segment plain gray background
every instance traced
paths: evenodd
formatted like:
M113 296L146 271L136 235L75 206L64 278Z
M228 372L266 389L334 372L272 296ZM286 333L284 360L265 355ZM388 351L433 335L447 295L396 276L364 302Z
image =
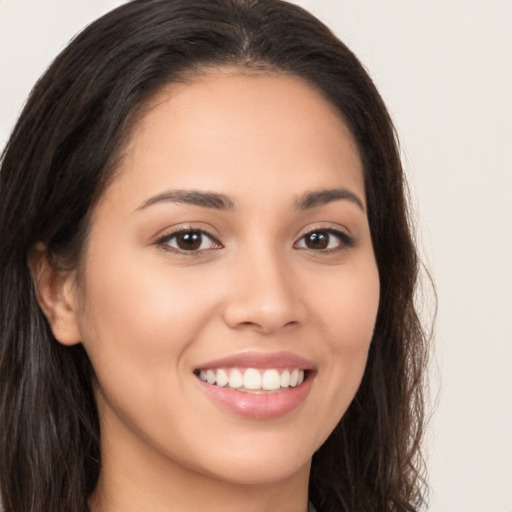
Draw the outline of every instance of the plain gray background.
M326 22L356 53L371 73L393 116L401 140L404 164L410 177L412 195L423 255L436 281L439 298L431 395L438 401L426 440L432 489L431 508L435 512L512 512L512 87L512 1L503 0L295 0ZM0 0L0 149L4 144L29 90L52 59L78 30L101 14L124 2L111 0Z

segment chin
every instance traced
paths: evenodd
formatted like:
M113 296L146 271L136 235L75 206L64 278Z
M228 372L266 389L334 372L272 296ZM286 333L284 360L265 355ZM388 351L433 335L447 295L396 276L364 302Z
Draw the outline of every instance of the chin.
M287 460L287 456L281 454L278 458L274 457L249 461L245 461L231 462L221 467L217 467L215 477L218 479L233 483L237 485L263 485L276 483L284 481L302 472L309 474L311 460L310 458L305 461Z
M243 485L269 484L286 480L291 477L303 472L308 476L312 456L319 443L309 441L305 436L294 436L291 432L287 435L272 433L253 432L252 435L232 436L230 442L221 442L217 444L218 449L208 450L208 455L203 451L202 465L215 478Z

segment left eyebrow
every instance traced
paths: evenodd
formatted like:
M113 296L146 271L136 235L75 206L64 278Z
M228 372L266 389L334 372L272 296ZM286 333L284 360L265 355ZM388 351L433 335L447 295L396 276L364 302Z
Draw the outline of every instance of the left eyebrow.
M344 188L338 188L334 189L323 189L325 190L307 192L298 198L295 204L296 208L300 210L304 210L313 208L327 204L333 201L342 200L347 200L355 204L365 213L365 209L362 200L354 193Z
M223 194L193 190L171 190L152 197L147 200L137 208L136 212L158 203L164 202L187 204L208 208L223 210L230 210L234 208L234 201L229 197Z

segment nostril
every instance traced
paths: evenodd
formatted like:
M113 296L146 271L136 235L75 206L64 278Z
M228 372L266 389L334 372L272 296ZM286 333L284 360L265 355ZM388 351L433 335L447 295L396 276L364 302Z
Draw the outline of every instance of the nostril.
M270 334L278 330L287 329L292 329L298 326L301 323L297 321L292 321L286 322L282 324L278 322L272 322L267 320L260 323L248 321L241 322L233 326L234 328L252 330L265 334Z

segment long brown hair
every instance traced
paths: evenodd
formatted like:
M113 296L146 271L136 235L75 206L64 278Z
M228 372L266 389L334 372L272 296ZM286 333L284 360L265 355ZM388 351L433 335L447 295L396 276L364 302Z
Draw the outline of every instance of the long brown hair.
M27 265L27 253L40 240L60 259L77 265L87 233L89 215L108 180L113 178L122 147L141 107L164 85L185 79L190 72L227 64L250 69L265 69L292 74L307 80L334 105L355 137L364 166L369 223L381 282L380 305L365 375L353 403L327 441L313 457L309 493L319 511L402 512L417 510L424 502L420 444L423 428L423 395L427 340L413 304L419 266L408 216L404 179L393 126L380 94L356 57L323 24L301 8L280 0L136 0L116 9L83 30L59 56L35 86L6 147L0 167L0 480L2 500L6 512L87 511L87 499L96 484L101 466L99 422L91 382L93 370L82 346L64 347L56 341L37 302Z

